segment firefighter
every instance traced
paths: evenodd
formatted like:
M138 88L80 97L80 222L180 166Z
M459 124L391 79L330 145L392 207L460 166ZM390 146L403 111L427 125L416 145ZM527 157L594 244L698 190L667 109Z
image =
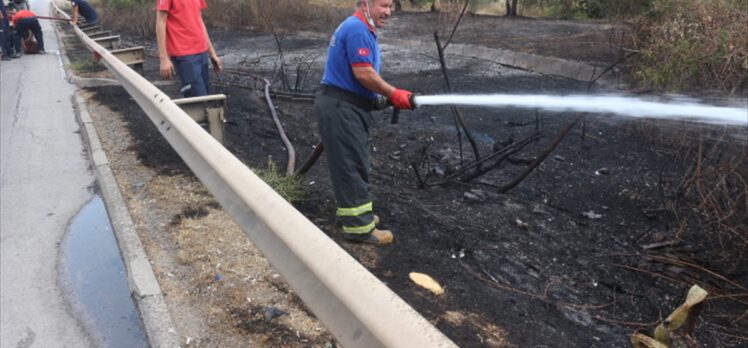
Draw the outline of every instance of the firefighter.
M17 53L23 52L29 54L34 53L45 54L43 35L41 27L35 13L29 10L21 10L16 12L12 16L12 21L15 33L14 36L14 46ZM31 32L36 41L30 38L29 32Z
M370 169L368 141L372 117L371 113L379 96L386 96L396 109L413 109L411 92L393 87L380 76L381 54L377 40L376 29L384 27L392 11L393 0L357 0L355 13L342 22L333 35L329 47L321 88L315 99L315 110L322 139L327 156L329 170L336 200L336 226L347 241L380 245L390 244L394 238L391 231L377 229L378 218L373 214L373 205L370 193Z

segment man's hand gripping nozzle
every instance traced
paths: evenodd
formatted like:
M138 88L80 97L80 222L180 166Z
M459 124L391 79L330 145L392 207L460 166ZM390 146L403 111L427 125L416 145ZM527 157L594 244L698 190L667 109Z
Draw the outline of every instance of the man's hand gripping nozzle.
M391 98L383 97L385 96L378 95L375 99L373 103L372 110L380 111L392 106L394 106ZM415 96L412 92L404 91L409 93L408 98L407 105L408 105L407 109L414 110L417 106L414 101ZM399 114L402 108L394 107L393 112L391 118L391 124L397 124L399 121ZM393 91L393 95L395 94Z

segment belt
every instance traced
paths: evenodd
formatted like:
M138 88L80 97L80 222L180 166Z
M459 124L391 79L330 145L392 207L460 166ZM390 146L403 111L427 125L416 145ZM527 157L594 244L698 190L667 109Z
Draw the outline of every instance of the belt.
M371 100L351 92L332 85L322 84L320 88L321 94L340 100L344 101L353 105L366 111L372 111L373 107L374 100Z

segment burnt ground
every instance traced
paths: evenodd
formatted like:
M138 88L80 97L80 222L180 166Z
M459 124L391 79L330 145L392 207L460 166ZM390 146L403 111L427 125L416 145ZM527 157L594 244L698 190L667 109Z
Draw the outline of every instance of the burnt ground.
M562 126L578 115L536 112L532 110L463 108L464 117L484 156L539 132L541 138L471 183L454 180L434 186L460 167L460 151L449 108L425 107L401 113L399 125L389 125L389 112L375 112L371 131L373 191L376 211L384 226L396 234L395 244L382 248L346 244L332 231L334 203L323 157L304 179L309 197L294 205L405 300L460 346L575 347L629 347L629 335L637 330L651 333L656 323L681 304L690 285L698 284L711 292L690 345L701 347L736 347L747 344L748 276L745 193L738 190L735 214L728 219L735 230L713 226L687 183L694 181L694 163L699 144L720 154L703 162L733 159L734 172L745 177L747 143L729 135L746 129L706 127L676 122L635 121L604 115L587 115L528 178L505 194L495 189L513 178L550 143ZM610 62L617 58L611 55L606 25L480 17L465 18L464 26L475 30L459 31L454 42L506 48L592 62ZM265 168L269 157L284 168L286 154L255 82L243 77L226 74L215 80L216 91L230 96L226 148L254 168ZM455 59L450 75L455 90L482 93L585 93L587 83L527 73L489 63ZM166 177L190 177L189 171L120 87L91 88L91 100L117 112L133 142L131 149L141 164ZM240 68L260 76L273 76L274 55L273 39L261 33L240 30L216 29L210 35L229 68ZM319 138L310 102L275 98L285 130L303 161ZM395 65L385 63L383 75L391 83L426 94L442 93L442 77L437 65L422 65L423 52ZM289 57L304 57L315 51L323 57L327 34L289 33L284 44ZM401 23L434 22L432 14L401 14L381 36L426 38L432 32L421 26L407 28ZM446 294L436 297L412 284L407 275L414 271L430 274L446 288ZM213 323L212 329L235 333L235 329L252 326L259 310L251 306L249 317L236 322ZM562 44L572 35L598 42L594 49ZM310 93L320 75L318 60L310 69L303 90ZM293 341L293 334L286 332L274 345L310 345ZM406 48L385 47L384 58L401 57ZM146 64L146 77L156 78L157 61ZM482 30L493 23L503 23L495 36ZM473 159L469 145L462 146L464 164ZM229 298L216 302L230 309L240 299ZM426 188L419 188L413 165L426 181ZM211 209L192 216L197 221L215 213ZM164 88L176 98L174 85Z

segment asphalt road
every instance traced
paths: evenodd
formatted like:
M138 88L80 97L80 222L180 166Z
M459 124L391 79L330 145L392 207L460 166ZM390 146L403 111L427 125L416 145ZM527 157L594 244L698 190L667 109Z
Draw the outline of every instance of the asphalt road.
M92 347L91 340L78 320L73 316L58 282L59 248L70 220L93 195L88 188L95 180L87 159L72 105L73 86L65 80L57 52L58 46L56 35L49 22L42 20L47 55L29 55L10 61L0 63L0 309L0 347ZM31 9L38 15L48 15L48 1L34 0Z

